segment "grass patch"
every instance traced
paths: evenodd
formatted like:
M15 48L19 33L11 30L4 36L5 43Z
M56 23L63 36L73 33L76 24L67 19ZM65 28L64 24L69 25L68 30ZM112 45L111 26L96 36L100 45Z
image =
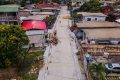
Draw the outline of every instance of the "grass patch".
M44 52L43 50L41 50L34 52L30 52L27 57L28 58L33 58L31 59L38 57L39 56L43 56Z
M42 69L43 65L43 58L44 50L42 49L36 49L38 50L33 50L28 53L27 54L23 61L20 62L21 65L18 67L14 66L16 67L12 67L12 66L9 68L4 69L0 69L0 80L9 80L13 79L20 80L37 80L39 71L41 67Z
M37 78L38 76L34 74L23 74L21 80L37 80Z
M30 52L28 53L24 61L23 65L21 65L20 76L21 76L21 80L37 80L38 74L40 69L43 65L43 58L44 50L37 50L39 51Z

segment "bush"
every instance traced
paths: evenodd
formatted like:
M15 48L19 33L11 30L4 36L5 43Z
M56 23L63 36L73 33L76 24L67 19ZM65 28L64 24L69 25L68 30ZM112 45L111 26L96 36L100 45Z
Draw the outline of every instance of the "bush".
M10 26L6 25L1 25L0 28L0 68L5 68L11 66L17 66L21 63L20 62L23 58L26 53L24 52L27 51L23 49L23 46L26 44L28 44L28 37L26 35L24 30L19 26L12 26L14 25Z

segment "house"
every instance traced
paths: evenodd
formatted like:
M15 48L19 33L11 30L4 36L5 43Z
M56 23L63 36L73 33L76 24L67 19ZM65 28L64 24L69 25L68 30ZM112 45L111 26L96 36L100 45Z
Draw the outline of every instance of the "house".
M53 15L53 13L56 17L60 11L60 9L59 8L51 7L43 7L45 8L41 8L41 12L44 12L41 14L45 13L43 14L49 14ZM51 12L51 13L50 14L50 12Z
M58 4L47 4L45 3L41 4L37 3L39 4L34 5L41 8L47 7L51 7L58 8L61 6Z
M1 5L0 8L0 24L6 24L11 25L15 25L19 24L18 21L18 15L19 5Z
M45 16L44 15L48 16L52 15L50 16L55 16L55 13L51 12L31 12L32 15L41 15Z
M56 14L58 14L60 10L60 5L58 4L36 4L36 7L40 9L41 12L52 12Z
M105 20L107 16L102 13L96 13L84 12L78 12L77 14L80 21L105 21Z
M47 32L43 30L27 30L26 33L29 39L29 43L30 47L44 47L45 46L45 42L46 40L45 35L47 35Z
M104 22L92 22L88 21L90 22L86 21L88 22L77 23L78 28L84 32L83 36L83 40L86 38L90 40L95 40L99 42L99 43L103 41L108 41L109 42L113 40L115 40L119 42L120 42L120 35L117 34L120 34L120 24L119 23L111 22L106 22L108 21Z
M56 21L57 16L58 15L52 12L32 12L33 16L41 16L42 17L43 16L44 17L45 16L44 22L45 21L47 25L47 28L51 29L52 28L55 21ZM35 17L38 18L39 18L39 17Z
M22 28L26 30L26 33L29 39L29 43L30 47L44 47L45 45L46 38L45 37L47 33L47 30L46 25L44 21L37 20L34 20L30 21L24 21L22 25ZM33 23L34 23L34 24L33 25Z
M41 8L41 12L58 12L59 10L59 8L49 7L44 7L46 8Z
M32 10L24 9L23 10L19 10L18 14L20 18L21 17L27 17L31 15Z
M33 15L29 16L23 19L23 21L27 21L34 20L41 20L42 21L46 19L47 15Z
M120 58L119 60L120 54L120 34L119 36L120 32L120 24L118 23L112 22L108 22L104 21L104 22L91 21L87 21L85 22L77 23L77 25L78 29L82 30L84 32L83 37L79 42L81 46L80 51L80 56L83 62L84 67L85 71L85 73L89 79L88 65L89 66L91 64L96 64L100 63L104 64L109 63L120 63Z

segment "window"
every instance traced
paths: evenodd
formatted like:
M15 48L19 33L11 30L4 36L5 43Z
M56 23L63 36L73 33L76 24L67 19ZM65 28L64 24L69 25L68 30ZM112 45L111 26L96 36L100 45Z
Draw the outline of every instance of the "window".
M97 18L95 18L95 21L97 21Z
M30 47L33 48L35 47L35 43L31 43Z
M120 69L120 67L114 67L116 68L112 68L115 69Z
M87 18L87 21L91 21L91 18Z

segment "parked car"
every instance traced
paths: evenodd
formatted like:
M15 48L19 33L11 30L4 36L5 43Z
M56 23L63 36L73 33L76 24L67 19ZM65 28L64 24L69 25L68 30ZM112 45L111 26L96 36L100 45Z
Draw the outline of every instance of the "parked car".
M112 72L113 73L120 73L120 64L118 63L107 63L109 64L105 64L106 69L108 73Z

